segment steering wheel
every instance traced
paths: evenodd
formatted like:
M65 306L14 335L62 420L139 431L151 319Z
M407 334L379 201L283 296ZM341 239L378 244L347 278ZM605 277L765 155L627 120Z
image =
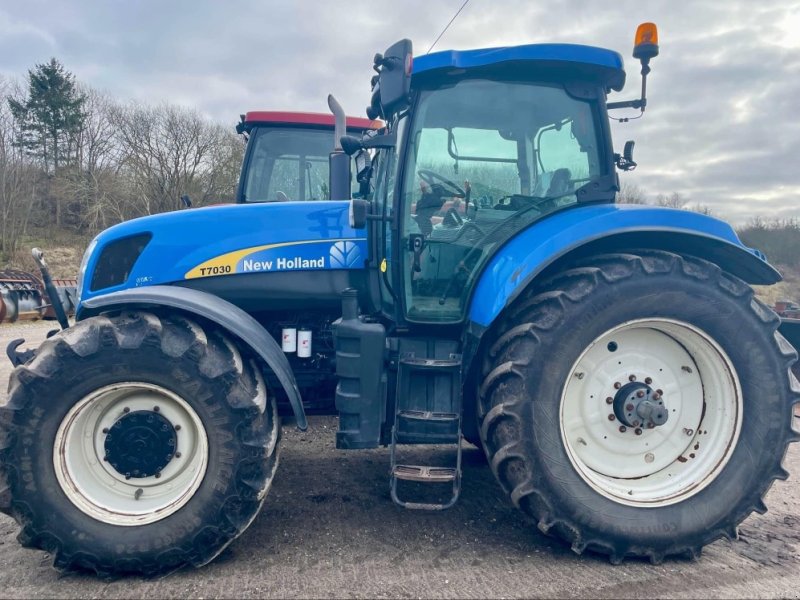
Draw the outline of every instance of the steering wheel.
M418 169L418 174L422 180L430 186L439 185L447 192L453 192L445 194L447 196L462 198L466 197L466 193L462 188L452 181L437 173L429 169Z

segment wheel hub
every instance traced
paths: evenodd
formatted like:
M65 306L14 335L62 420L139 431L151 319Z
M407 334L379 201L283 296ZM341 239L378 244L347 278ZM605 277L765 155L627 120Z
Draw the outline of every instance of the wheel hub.
M126 413L109 428L104 441L105 459L117 472L128 478L144 478L159 474L174 457L177 443L177 433L170 421L157 412L148 410L140 410Z
M669 414L665 407L660 390L654 390L646 383L633 381L621 387L614 396L613 404L614 414L619 421L628 427L652 429L667 422Z

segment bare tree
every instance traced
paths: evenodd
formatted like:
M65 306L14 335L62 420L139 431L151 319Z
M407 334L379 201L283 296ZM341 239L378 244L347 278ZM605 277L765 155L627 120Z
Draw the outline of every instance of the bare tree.
M685 207L689 200L683 196L678 192L672 192L670 195L660 194L656 197L656 205L669 208L681 209Z
M122 168L127 176L132 178L134 194L133 201L141 214L150 214L176 209L181 195L194 193L202 195L203 187L202 183L203 175L213 166L211 162L213 151L219 139L219 128L206 120L196 111L164 104L153 107L132 104L115 110L113 121L117 130L122 149Z
M621 185L620 190L617 194L617 202L624 204L646 204L646 193L637 185L624 182Z
M25 234L34 203L35 189L37 178L37 170L27 159L21 145L17 143L18 131L14 117L5 103L0 103L0 253L6 256L10 255L18 248L21 237ZM0 77L0 94L3 98L21 93L19 87Z

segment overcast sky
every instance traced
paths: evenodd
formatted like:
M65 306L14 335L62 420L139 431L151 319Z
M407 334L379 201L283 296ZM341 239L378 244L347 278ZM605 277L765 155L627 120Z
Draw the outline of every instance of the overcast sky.
M582 43L615 49L624 56L629 79L625 90L612 99L630 99L638 96L639 64L631 58L633 35L639 22L652 21L658 23L661 55L654 59L648 85L648 111L641 120L612 126L618 150L628 138L636 140L637 171L620 177L650 194L679 192L692 202L707 205L718 215L740 224L753 215L800 217L800 0L689 0L592 2L573 0L472 0L437 45L436 50L474 48L542 42ZM332 91L350 114L362 116L368 100L372 56L403 36L412 39L416 54L423 54L464 0L277 1L143 0L1 0L0 5L0 75L21 77L35 64L56 57L83 82L119 97L155 103L166 101L194 107L222 123L234 125L240 113L256 109L328 110L324 99Z

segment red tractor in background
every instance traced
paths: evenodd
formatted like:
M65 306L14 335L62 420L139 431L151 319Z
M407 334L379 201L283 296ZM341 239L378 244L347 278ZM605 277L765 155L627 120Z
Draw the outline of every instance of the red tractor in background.
M246 136L248 141L236 196L236 203L247 203L289 201L326 200L332 197L328 188L329 176L329 156L334 149L335 143L345 132L335 135L335 119L333 114L274 111L252 111L241 116L241 121L237 126L237 132ZM382 122L364 118L346 117L346 134L359 136L382 127Z

